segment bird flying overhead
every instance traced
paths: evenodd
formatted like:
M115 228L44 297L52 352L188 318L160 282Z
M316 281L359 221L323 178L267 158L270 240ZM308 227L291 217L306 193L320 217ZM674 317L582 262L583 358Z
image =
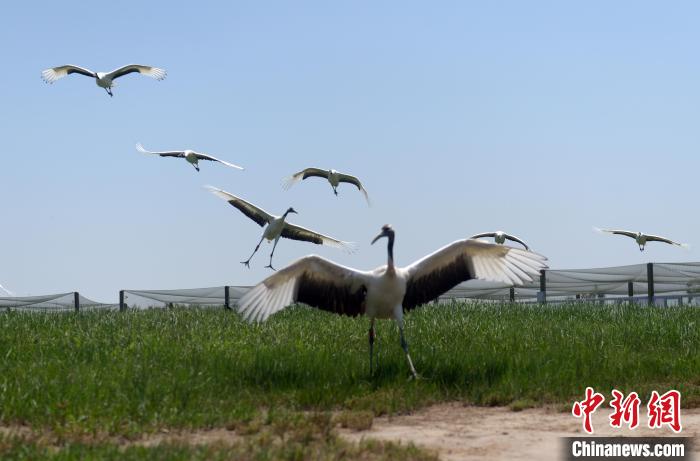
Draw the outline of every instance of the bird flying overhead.
M639 246L640 251L644 251L646 243L653 241L656 241L673 245L688 248L689 244L675 242L667 238L643 233L624 230L602 229L593 227L595 231L626 236L634 239Z
M494 238L495 243L500 244L504 244L506 239L519 243L527 250L529 249L528 245L523 241L517 237L506 233L502 231L496 231L494 232L487 232L473 235L469 239L476 239L490 237Z
M105 89L111 98L113 96L112 89L115 85L114 80L120 77L134 72L151 77L157 80L162 80L167 76L166 71L160 68L135 64L129 64L109 72L97 72L81 67L73 65L65 65L52 68L42 71L42 77L46 83L52 84L57 80L71 74L75 73L94 78L98 86Z
M388 263L370 271L363 271L340 265L315 255L304 257L265 279L242 297L239 304L239 311L248 321L264 321L271 315L296 302L302 303L334 313L354 316L366 315L370 318L369 341L371 374L375 319L394 319L399 327L401 344L406 356L412 375L416 374L403 333L403 312L435 299L458 284L471 279L498 281L515 286L532 281L546 265L544 256L525 250L468 239L455 241L406 267L395 267L393 255L395 232L391 226L385 225L371 243L383 238L387 238Z
M337 188L339 184L343 182L355 185L363 194L369 206L370 201L366 190L357 177L341 173L335 170L324 170L317 168L306 168L285 179L284 189L287 190L296 183L310 177L319 177L327 179L331 186L335 195L338 196Z
M292 207L288 208L282 216L275 216L252 204L230 193L211 186L206 186L211 192L226 201L260 226L265 226L260 240L248 260L240 262L250 268L249 262L258 250L263 240L274 241L269 263L266 267L276 270L272 265L272 260L277 243L281 237L344 249L349 252L354 251L354 243L342 241L308 229L286 222L287 215L291 213L297 213Z
M243 170L244 168L207 154L197 152L192 150L172 151L161 151L155 152L146 150L140 143L136 143L136 148L139 152L167 157L184 158L189 163L199 172L200 170L198 162L201 160L214 161L236 169Z

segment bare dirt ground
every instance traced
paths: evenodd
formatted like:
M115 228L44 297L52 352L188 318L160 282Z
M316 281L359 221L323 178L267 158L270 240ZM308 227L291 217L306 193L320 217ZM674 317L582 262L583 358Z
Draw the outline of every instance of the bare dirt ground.
M408 442L433 450L444 460L563 460L562 437L580 436L585 434L582 428L582 420L552 408L536 408L515 412L507 408L465 406L458 403L436 405L409 415L376 418L370 430L359 432L342 431L342 435L348 439L358 441L363 438ZM611 428L607 419L610 413L608 408L600 408L593 415L594 436L669 436L675 434L668 428L650 430L647 426L646 408L643 404L640 410L640 425L635 430ZM679 436L697 438L700 433L700 409L681 411L683 428ZM700 447L696 445L693 452L696 459L700 459Z
M534 408L516 412L504 407L478 407L455 403L435 405L408 415L375 418L371 429L364 431L341 430L340 435L350 441L359 441L364 438L410 443L434 451L444 460L563 460L562 437L583 435L582 421L569 413L553 408ZM192 431L163 431L157 434L146 435L137 440L112 439L104 440L126 446L131 445L155 446L162 443L199 444L233 444L241 438L235 431L224 429L212 429ZM666 428L652 430L646 427L646 410L643 404L640 410L640 426L634 430L611 428L608 423L609 409L601 407L593 416L594 436L673 436L673 432ZM679 436L700 438L700 409L682 410L683 432ZM32 430L24 426L0 427L0 435L9 435L32 438ZM700 459L700 444L696 443L693 452L695 459Z

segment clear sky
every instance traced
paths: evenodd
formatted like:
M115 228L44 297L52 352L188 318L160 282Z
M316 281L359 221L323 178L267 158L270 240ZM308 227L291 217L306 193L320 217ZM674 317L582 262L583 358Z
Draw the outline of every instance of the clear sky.
M449 242L478 232L501 229L514 233L549 258L551 268L596 267L639 263L700 260L700 216L697 212L700 159L700 58L700 6L697 2L605 1L576 2L468 1L443 2L375 1L329 2L62 2L11 2L3 7L0 30L5 69L0 78L0 129L3 145L0 188L2 207L0 283L20 296L77 290L98 301L115 302L119 289L161 289L254 284L270 273L264 266L272 246L262 246L249 271L241 265L258 241L262 229L201 186L221 187L279 215L290 205L299 212L290 221L360 245L357 255L286 239L279 242L274 259L278 268L305 254L316 253L354 267L368 269L385 263L385 248L368 244L384 223L392 223L397 231L396 260L405 265ZM162 83L135 74L119 79L113 99L86 77L74 75L47 86L39 76L43 69L69 63L105 72L130 62L164 67L169 75ZM360 176L374 201L371 209L351 186L341 186L336 198L326 182L309 179L286 192L280 187L282 178L309 165L340 170ZM183 161L146 156L135 151L136 141L153 150L194 148L247 167L243 172L207 162L199 174ZM690 251L653 243L641 254L630 239L593 233L592 226L625 228L663 235L695 246Z

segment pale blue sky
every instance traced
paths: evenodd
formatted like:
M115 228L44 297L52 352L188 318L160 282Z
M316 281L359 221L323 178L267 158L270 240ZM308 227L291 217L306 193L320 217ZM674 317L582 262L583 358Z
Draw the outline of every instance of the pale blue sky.
M369 268L385 263L385 248L368 245L383 223L392 223L397 231L396 259L405 265L449 242L482 231L501 229L517 234L550 259L552 268L596 267L654 261L696 261L700 220L697 210L700 133L699 5L694 2L409 2L405 1L305 2L162 2L24 2L5 5L0 20L0 39L7 68L0 78L0 131L4 145L0 191L3 201L0 283L19 295L75 291L101 301L116 301L118 289L160 289L255 283L270 273L264 267L271 247L264 245L248 270L238 263L250 254L262 230L232 207L200 187L209 184L228 190L276 214L293 205L299 212L291 221L360 245L352 257L333 249L283 239L274 256L278 267L313 252L354 267ZM75 74L48 86L39 78L42 69L68 63L106 72L129 62L165 67L169 77L161 83L133 74L119 80L112 99L87 78ZM285 193L280 179L306 166L333 168L358 175L365 183L375 206L368 208L358 191L342 186L336 198L324 181L306 181ZM246 167L244 172L206 163L199 174L183 161L147 157L133 149L140 140L149 149L195 148ZM642 255L631 240L593 233L592 226L640 229L696 245L689 251L653 243Z

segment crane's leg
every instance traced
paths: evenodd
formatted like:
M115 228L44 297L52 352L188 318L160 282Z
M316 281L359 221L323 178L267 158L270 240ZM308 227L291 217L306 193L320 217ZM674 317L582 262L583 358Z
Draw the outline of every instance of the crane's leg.
M113 92L112 94L111 88L107 87L105 89L107 93L108 93L110 97L113 97Z
M373 348L375 340L375 328L374 330L375 319L373 318L371 319L370 328L368 333L369 345L369 353L370 377L372 376L373 370Z
M408 344L405 339L403 335L403 321L398 321L399 328L399 332L401 335L401 347L406 354L406 360L408 360L408 365L411 369L411 373L414 379L418 379L418 374L413 366L413 362L410 355L408 353Z
M192 165L198 173L200 170L197 164L196 163L192 163Z
M279 240L279 236L274 242L272 251L270 255L270 259L269 264L264 268L269 268L273 270L273 271L277 271L276 270L272 265L272 260L276 246Z
M256 246L253 252L250 257L245 261L240 262L245 265L245 266L249 268L250 267L249 263L252 258L257 251L258 251L259 247L262 242L264 238L264 235L262 236L258 244Z
M338 195L337 188L335 187L333 187L334 194L337 196Z

